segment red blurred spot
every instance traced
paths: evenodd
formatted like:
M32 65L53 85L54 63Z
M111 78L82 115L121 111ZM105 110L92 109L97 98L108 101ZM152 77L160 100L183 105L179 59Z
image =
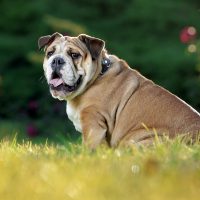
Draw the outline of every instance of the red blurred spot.
M38 135L38 131L37 127L33 124L29 124L27 127L27 135L30 137L36 137Z
M181 32L180 33L180 39L182 43L188 43L192 41L196 38L196 29L194 27L190 26L191 27L187 27L183 28Z

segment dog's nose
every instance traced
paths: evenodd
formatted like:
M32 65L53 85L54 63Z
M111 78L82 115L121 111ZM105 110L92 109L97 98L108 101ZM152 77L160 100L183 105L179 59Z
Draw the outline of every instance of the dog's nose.
M51 64L52 69L55 71L56 70L60 70L61 68L65 63L64 59L59 57L55 57L57 58L54 58Z

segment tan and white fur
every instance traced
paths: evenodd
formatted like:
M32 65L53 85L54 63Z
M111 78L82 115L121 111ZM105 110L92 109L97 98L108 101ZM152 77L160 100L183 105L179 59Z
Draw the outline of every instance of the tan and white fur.
M178 135L188 135L195 139L200 130L200 114L190 106L173 94L149 80L136 71L130 68L126 62L113 55L107 54L103 40L82 34L77 37L64 36L58 33L52 35L44 36L38 40L39 48L45 48L45 56L43 66L47 82L51 86L50 91L53 97L58 99L67 101L67 113L69 118L73 123L76 129L83 134L83 143L93 149L102 144L106 144L111 147L116 147L120 145L130 145L151 144L154 140L156 131L158 137L166 135L172 138ZM102 60L106 58L110 60L111 64L106 72L102 75ZM56 61L57 65L51 64ZM58 66L60 70L56 68Z

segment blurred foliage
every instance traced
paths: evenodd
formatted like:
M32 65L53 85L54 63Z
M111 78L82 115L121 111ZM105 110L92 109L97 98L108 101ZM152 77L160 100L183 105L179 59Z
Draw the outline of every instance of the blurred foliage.
M34 0L29 1L23 0L19 0L11 1L1 0L0 5L1 9L0 28L0 58L1 62L0 73L0 119L20 121L26 126L26 124L33 123L37 126L39 135L53 134L53 126L59 132L67 132L72 133L74 130L66 119L65 108L65 102L59 102L51 98L45 81L43 75L42 62L43 54L38 51L37 46L37 39L42 35L50 34L57 31L66 34L74 36L83 32L106 40L106 47L110 53L115 54L128 62L131 67L135 68L152 80L168 89L182 98L199 110L200 108L200 80L198 76L197 63L197 58L195 54L189 54L186 50L186 46L179 41L179 35L181 30L184 26L191 25L200 31L200 23L199 0L193 0L189 1L185 0L168 0L163 2L158 0L128 0L125 2L121 0L109 0L105 1L99 0L60 0L59 2L52 0ZM36 108L30 108L30 102L37 102Z

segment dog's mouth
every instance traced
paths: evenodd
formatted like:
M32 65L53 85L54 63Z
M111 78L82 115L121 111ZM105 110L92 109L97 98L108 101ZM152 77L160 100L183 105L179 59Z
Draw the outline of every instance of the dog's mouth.
M82 77L83 76L80 76L75 84L71 86L66 84L63 80L61 76L62 75L57 74L59 73L53 72L51 79L49 83L50 89L53 90L59 91L72 92L76 90L77 90L81 83Z

